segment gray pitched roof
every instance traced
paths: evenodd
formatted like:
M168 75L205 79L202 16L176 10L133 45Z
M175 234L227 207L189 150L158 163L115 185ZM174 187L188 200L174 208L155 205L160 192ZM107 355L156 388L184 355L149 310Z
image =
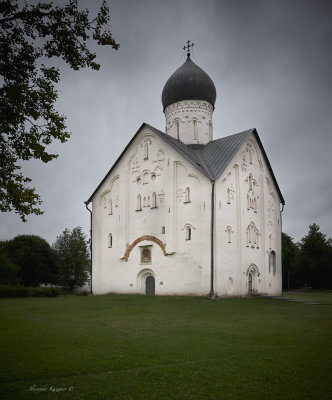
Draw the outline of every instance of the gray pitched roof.
M150 129L173 148L197 169L212 181L218 179L231 161L244 142L252 135L255 137L261 149L264 158L281 200L282 204L286 204L284 200L276 180L274 174L259 137L256 129L252 129L229 136L209 142L207 145L186 145L180 141L168 135L148 124L143 123L132 139L126 147L105 177L85 204L91 203L92 198L104 181L114 168L144 125Z

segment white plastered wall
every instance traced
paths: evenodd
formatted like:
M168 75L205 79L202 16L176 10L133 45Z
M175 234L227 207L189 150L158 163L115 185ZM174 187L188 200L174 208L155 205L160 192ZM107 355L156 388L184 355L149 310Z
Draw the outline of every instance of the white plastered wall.
M210 287L210 216L211 182L147 127L143 127L120 160L93 197L93 290L94 294L109 293L144 293L143 281L148 273L154 276L156 294L177 294L208 295ZM141 246L151 246L151 263L141 264ZM191 240L186 240L186 230L189 226L191 230ZM190 200L185 196L188 187L190 191ZM109 234L112 234L112 248L109 242ZM139 195L141 200L141 207L137 204ZM113 203L111 213L109 203ZM152 203L154 195L156 204Z
M279 295L282 289L281 280L281 238L280 199L258 145L253 135L243 145L216 183L216 251L215 282L216 294L220 296L242 296L247 294L249 289L249 272L253 278L253 292ZM269 258L272 250L276 252L276 263L275 274L269 263Z

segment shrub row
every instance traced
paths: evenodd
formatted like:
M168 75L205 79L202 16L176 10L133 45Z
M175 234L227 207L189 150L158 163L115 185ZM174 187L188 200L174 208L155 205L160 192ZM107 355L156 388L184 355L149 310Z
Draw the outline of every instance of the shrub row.
M25 287L20 285L16 286L4 285L0 285L0 298L26 297L56 297L63 292L58 288L50 288L46 287L44 288L36 287L38 288L30 287Z

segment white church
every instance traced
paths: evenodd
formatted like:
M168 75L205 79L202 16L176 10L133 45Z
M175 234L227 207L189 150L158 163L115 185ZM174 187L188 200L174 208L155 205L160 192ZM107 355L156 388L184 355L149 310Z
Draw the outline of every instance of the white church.
M167 80L162 93L162 103L166 121L165 133L144 122L86 203L92 203L91 233L92 239L92 290L94 294L116 293L156 295L183 295L221 297L257 294L280 295L282 290L281 239L281 213L284 201L273 171L256 130L252 129L225 137L213 141L213 116L216 98L216 88L209 75L191 60L188 41L186 61Z

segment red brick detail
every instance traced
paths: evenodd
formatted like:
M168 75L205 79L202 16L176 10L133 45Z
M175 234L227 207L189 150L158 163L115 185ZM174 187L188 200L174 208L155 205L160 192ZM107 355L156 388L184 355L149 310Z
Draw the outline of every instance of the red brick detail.
M129 245L128 243L126 251L123 258L124 258L126 262L128 261L130 254L133 248L139 243L143 241L150 241L154 242L159 245L162 250L164 255L166 256L167 255L166 250L166 245L161 241L157 238L153 236L147 235L145 235L138 238L133 242Z

